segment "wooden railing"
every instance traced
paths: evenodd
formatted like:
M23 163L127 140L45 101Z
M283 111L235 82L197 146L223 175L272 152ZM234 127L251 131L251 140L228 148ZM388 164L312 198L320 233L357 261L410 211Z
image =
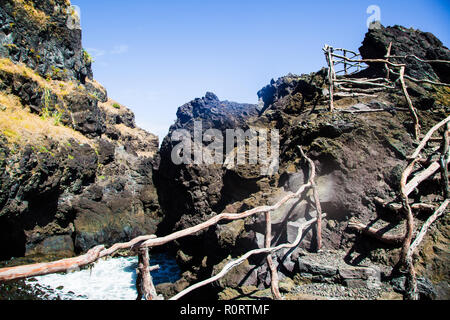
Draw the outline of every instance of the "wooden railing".
M424 63L443 64L450 64L450 61L444 60L424 60L414 55L398 56L391 56L392 42L388 45L386 57L378 59L356 59L362 57L354 51L343 49L336 49L328 45L324 46L323 51L325 55L328 67L329 97L329 110L334 111L334 97L338 96L342 97L369 96L376 92L382 91L388 89L395 89L398 83L405 97L412 117L414 121L414 136L416 140L420 140L420 125L418 115L407 90L405 79L417 83L425 83L433 85L450 87L450 84L424 79L416 79L404 74L407 66L405 63L394 63L389 59L404 60L408 58L412 58ZM366 68L369 63L377 63L384 64L385 68L385 77L372 79L368 78L351 78L351 76ZM360 85L364 87L358 89L350 88L346 88L345 85ZM343 66L343 69L337 71L337 66ZM344 76L338 77L338 73L344 73ZM396 80L391 80L392 76L397 76Z
M306 156L299 146L300 155L308 162L310 177L308 182L300 187L297 192L288 194L274 205L258 207L241 213L226 213L220 214L199 225L159 238L153 235L143 236L134 239L126 243L118 243L107 249L103 245L97 246L81 256L48 263L41 263L0 269L0 282L21 279L74 270L91 264L102 258L112 255L119 250L128 249L137 254L139 258L136 285L138 293L138 299L154 300L163 299L155 290L150 272L159 268L159 266L149 266L149 248L158 247L178 239L193 235L223 221L234 221L260 214L265 214L266 228L266 235L265 248L250 251L242 257L227 264L220 273L208 279L189 287L170 299L176 300L192 291L215 281L224 276L231 270L253 255L260 254L267 254L267 261L271 275L271 286L274 299L281 299L278 287L278 272L270 256L275 252L287 248L297 247L301 242L304 229L316 223L320 228L322 219L326 215L322 213L315 183L316 171L314 162ZM289 200L303 198L311 188L314 194L314 203L317 214L317 218L312 219L299 227L296 242L271 247L272 238L271 233L271 213L279 208ZM320 249L321 243L321 231L317 229L317 248Z

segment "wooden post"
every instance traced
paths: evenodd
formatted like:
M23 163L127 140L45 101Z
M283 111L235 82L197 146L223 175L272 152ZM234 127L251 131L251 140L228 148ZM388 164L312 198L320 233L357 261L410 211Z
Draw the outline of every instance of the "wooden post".
M389 60L389 58L391 54L392 44L392 43L391 41L388 47L387 54L385 57L388 62ZM390 69L387 63L385 64L386 72L386 78L389 82L390 74Z
M441 170L442 184L443 188L443 192L445 199L450 199L449 183L448 172L448 164L449 156L450 149L449 151L450 139L450 123L448 122L447 122L444 133L443 134L443 149L442 154L440 160Z
M320 202L319 195L317 189L317 187L314 181L312 181L313 189L313 195L314 197L317 214L318 219L317 222L317 237L316 241L317 251L320 251L322 248L322 210Z
M136 286L138 293L137 300L158 300L161 298L157 295L150 272L156 268L150 269L149 253L149 249L140 247L138 250L138 268L136 271L137 273Z
M347 62L347 60L344 60L344 65L345 75L348 75ZM348 51L344 50L344 57L347 57L347 52Z
M403 265L408 266L407 261L407 254L411 244L415 225L414 218L411 207L409 203L408 193L405 190L408 178L414 170L414 168L418 161L418 159L414 159L408 166L404 171L402 175L400 184L401 188L401 193L403 209L405 211L406 219L406 232L403 243L402 249L400 255L400 264Z
M281 293L280 295L279 289L279 285L278 272L273 262L272 255L272 253L269 253L267 257L267 261L271 275L271 287L272 293L274 300L282 300ZM271 214L270 212L266 212L265 217L266 226L265 247L267 249L271 248L272 237L271 220Z
M330 94L329 103L329 111L333 111L334 109L334 82L335 74L334 76L333 58L331 52L332 52L332 48L330 46L326 45L324 49L326 53L327 61L329 66L329 70L328 75L330 85L329 88L329 96Z
M406 98L408 105L409 108L414 121L415 133L415 139L418 140L420 139L420 126L419 119L408 92L407 89L404 78L405 70L405 66L400 67L400 81L402 86L403 92Z

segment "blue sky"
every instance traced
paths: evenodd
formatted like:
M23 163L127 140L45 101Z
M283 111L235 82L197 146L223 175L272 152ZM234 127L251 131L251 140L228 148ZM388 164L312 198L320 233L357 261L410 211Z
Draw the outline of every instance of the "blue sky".
M135 112L138 125L163 138L176 117L177 108L183 104L210 91L216 93L220 99L248 103L257 103L257 91L269 83L272 78L277 78L290 72L297 74L308 73L319 70L325 63L321 49L325 43L338 47L358 49L367 30L366 22L370 15L366 11L371 4L381 8L381 23L386 26L398 24L434 33L448 47L450 43L450 0L438 1L395 1L365 0L317 1L280 0L229 0L225 1L187 0L72 0L72 4L80 6L83 31L83 46L95 56L94 77L107 88L110 97L129 107Z

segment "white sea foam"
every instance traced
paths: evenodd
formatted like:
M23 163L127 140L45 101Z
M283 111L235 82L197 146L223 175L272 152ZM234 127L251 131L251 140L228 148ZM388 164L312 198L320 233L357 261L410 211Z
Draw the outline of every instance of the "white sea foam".
M127 258L117 258L100 261L94 264L92 269L87 269L66 274L53 274L34 278L38 281L26 281L31 285L39 285L41 290L45 291L52 299L75 300L135 300L137 296L136 286L135 288L136 277L137 257L129 257ZM152 272L155 284L166 282L175 282L179 277L179 271L174 261L171 260L164 256L152 260L152 264L160 264L161 268L159 272Z

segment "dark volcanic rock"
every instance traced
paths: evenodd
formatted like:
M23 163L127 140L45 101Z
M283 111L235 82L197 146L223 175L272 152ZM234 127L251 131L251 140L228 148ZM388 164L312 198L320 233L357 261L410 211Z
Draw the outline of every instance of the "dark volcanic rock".
M272 80L270 84L259 91L258 96L263 105L260 111L263 114L269 107L274 110L281 109L287 113L298 113L299 111L312 104L317 104L322 95L322 86L327 73L325 69L324 69L319 72L308 75L298 76L290 74L277 80L277 81Z
M98 244L110 245L119 241L127 241L139 235L154 233L161 218L157 194L153 182L153 169L158 146L158 137L136 127L133 113L127 108L108 99L106 90L92 78L91 61L82 48L78 17L67 1L29 0L2 0L0 8L0 98L5 106L1 108L2 118L0 125L0 260L17 257L70 256L87 250Z
M307 181L307 165L300 157L298 146L302 146L317 167L317 184L323 211L327 213L322 232L324 250L339 250L347 253L340 258L344 268L332 263L323 265L321 261L312 263L298 258L301 250L315 251L315 227L305 230L302 243L286 257L286 252L277 253L274 260L284 275L291 276L302 272L312 280L345 283L350 289L376 287L380 285L380 276L373 263L383 263L389 270L396 262L397 250L360 234L354 235L346 226L353 220L395 233L401 232L400 218L377 206L373 198L393 199L399 192L399 176L407 164L406 157L415 149L409 114L395 111L397 107L406 107L402 92L381 92L370 98L336 98L336 108L349 110L363 106L367 108L383 108L387 112L361 113L328 112L326 69L316 73L298 76L291 74L272 82L258 93L261 103L256 112L244 114L241 108L223 108L224 114L216 107L222 104L213 94L190 102L179 109L177 123L169 130L185 129L192 133L195 120L203 120L203 128L216 128L223 130L234 126L275 128L280 130L280 171L272 177L264 177L250 166L229 170L220 166L207 167L191 164L174 165L170 158L174 145L167 136L161 148L161 160L157 174L158 193L166 216L158 231L164 234L200 223L219 212L239 212L262 205L273 204L290 192L294 192ZM218 272L232 258L237 258L247 251L264 245L265 224L263 216L247 218L244 222L222 223L202 233L176 243L175 248L182 268L196 274L200 280ZM392 54L399 55L414 54L423 59L449 59L446 48L432 35L397 27L369 31L361 51L365 58L383 58L390 41L394 41ZM272 245L291 242L296 238L299 225L317 215L310 193L300 201L291 201L272 213ZM407 83L413 102L419 108L423 132L449 114L444 102L449 95L430 87ZM218 284L218 291L231 287L236 288L245 284L264 288L271 284L264 257L252 257L240 270L225 277ZM445 81L445 72L434 65L420 63L407 59L409 74L414 77ZM445 283L439 275L447 269L442 262L428 252L424 260L434 262L424 273L436 275L436 282ZM384 70L374 64L364 74L371 77ZM446 235L439 238L439 248L449 240Z
M195 121L202 121L203 132L208 129L217 129L224 133L228 129L242 128L245 132L248 128L246 120L257 115L256 106L225 101L221 101L212 93L207 93L203 99L196 99L180 107L177 113L177 122L169 129L169 134L164 140L160 152L161 160L157 175L160 200L166 214L164 219L165 231L189 227L201 221L214 212L220 212L233 196L239 197L239 194L231 195L226 192L233 187L224 185L229 183L237 186L240 182L244 184L247 179L226 171L221 165L216 166L196 165L174 165L171 159L171 154L174 147L178 142L171 141L171 134L178 129L187 129L193 135ZM244 193L250 194L251 190L246 191L244 187ZM246 184L252 185L250 178Z
M432 34L428 32L423 32L419 30L409 29L399 26L393 27L382 27L378 29L373 29L368 32L363 42L363 46L359 49L363 59L377 59L384 58L387 53L388 46L392 42L391 56L399 56L414 55L421 59L428 60L450 60L450 50L444 46L441 41ZM390 61L401 63L407 63L406 74L418 79L438 80L448 83L450 82L450 65L436 63L432 64L424 63L412 58L405 59L407 60L393 59ZM370 72L380 75L385 75L384 65L376 64L370 64Z
M81 41L81 28L79 22L79 18L68 2L64 0L57 0L53 1L39 0L27 1L25 6L23 1L13 0L2 0L0 8L0 56L9 58L15 62L23 62L32 69L37 71L41 76L64 80L76 79L84 83L87 77L92 78L91 63L82 48Z

